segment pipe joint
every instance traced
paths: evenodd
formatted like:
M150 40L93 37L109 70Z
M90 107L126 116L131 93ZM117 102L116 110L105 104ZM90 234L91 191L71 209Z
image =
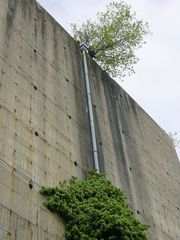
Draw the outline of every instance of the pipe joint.
M82 41L79 45L80 49L82 50L80 51L84 51L88 52L88 46L83 42Z

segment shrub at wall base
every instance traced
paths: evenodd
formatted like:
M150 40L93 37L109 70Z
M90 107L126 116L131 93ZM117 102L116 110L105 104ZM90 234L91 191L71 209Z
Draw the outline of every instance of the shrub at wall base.
M107 180L103 174L99 174L95 172L91 172L86 179L82 181L78 181L76 178L72 177L68 183L64 182L59 184L59 186L53 188L51 187L42 187L41 192L44 195L48 197L44 204L47 208L62 217L65 223L65 237L70 240L94 240L98 239L111 240L116 240L120 239L125 240L147 240L146 231L148 229L148 225L142 224L134 217L132 210L128 208L123 192L119 189L113 186L110 181Z

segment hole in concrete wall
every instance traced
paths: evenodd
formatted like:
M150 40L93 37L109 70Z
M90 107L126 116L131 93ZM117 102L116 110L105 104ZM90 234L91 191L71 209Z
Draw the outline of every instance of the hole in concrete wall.
M168 177L169 176L169 172L167 172Z
M132 169L133 168L129 167L129 170L132 171Z
M64 50L66 50L66 47L64 45Z
M37 88L34 84L34 89L37 90Z
M31 179L29 182L29 188L32 189L33 187L33 183Z
M74 164L77 168L78 165L79 164L75 161L74 160Z
M95 103L94 105L93 105L95 109L96 107Z
M35 132L35 136L39 136L39 134L36 130Z
M140 212L141 211L137 210L137 214L140 214Z
M38 50L34 49L34 53L37 53L37 51Z
M122 131L123 135L125 132L123 129Z
M99 143L102 147L102 142L100 142Z
M73 119L72 118L69 114L69 119Z
M69 81L66 77L66 81L69 82Z

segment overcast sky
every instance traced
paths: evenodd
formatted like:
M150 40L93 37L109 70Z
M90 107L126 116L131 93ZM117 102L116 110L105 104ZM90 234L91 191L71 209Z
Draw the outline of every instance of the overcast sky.
M131 5L133 10L136 12L138 18L141 18L149 23L150 30L153 34L146 39L147 43L138 53L140 60L136 65L135 68L136 73L130 77L126 78L124 82L118 82L152 118L167 132L172 132L176 131L178 133L177 137L180 138L180 0L125 0L125 2ZM74 1L70 0L37 0L67 31L70 31L70 23L79 23L88 18L95 19L97 11L102 11L111 0L78 0ZM180 148L178 152L180 156Z

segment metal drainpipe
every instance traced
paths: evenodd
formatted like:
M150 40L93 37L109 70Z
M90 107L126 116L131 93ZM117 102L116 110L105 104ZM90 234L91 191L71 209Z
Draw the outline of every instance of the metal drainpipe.
M100 172L99 168L99 164L97 148L96 134L95 130L95 126L93 112L92 102L91 93L89 78L89 76L87 62L86 54L88 53L88 48L84 42L80 43L80 48L83 54L83 59L84 71L86 87L86 91L88 103L89 121L90 121L91 135L93 151L94 165L95 169L98 173Z

